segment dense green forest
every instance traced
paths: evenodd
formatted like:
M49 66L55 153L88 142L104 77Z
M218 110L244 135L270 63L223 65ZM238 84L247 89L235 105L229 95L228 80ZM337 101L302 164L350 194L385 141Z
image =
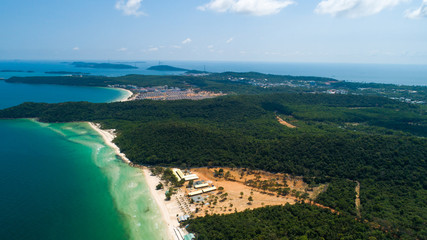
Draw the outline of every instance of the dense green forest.
M171 66L167 65L155 65L157 66L152 66L148 68L147 69L147 70L162 71L180 71L185 72L190 70L186 69Z
M356 183L352 181L344 179L333 179L327 186L326 191L321 193L316 199L316 202L326 206L328 206L340 212L350 213L352 215L356 215L355 201L356 195L355 189Z
M255 239L276 240L280 239L284 240L289 239L303 240L314 239L326 239L330 240L349 239L394 239L391 235L368 226L355 220L354 217L334 214L327 210L316 207L310 205L298 203L294 205L267 207L260 209L250 210L228 215L209 215L205 217L189 220L184 224L189 224L187 230L196 233L199 240L250 240Z
M383 228L404 239L427 239L427 144L426 135L427 117L424 109L417 105L402 103L385 98L350 95L303 94L270 94L266 95L237 95L199 101L141 101L105 104L96 104L84 102L76 103L45 104L26 103L16 107L0 111L0 118L35 118L47 122L93 121L102 123L104 127L117 129L119 134L115 141L121 149L133 162L141 164L185 167L214 166L246 167L303 176L309 181L319 183L334 179L347 179L361 182L361 210L362 218L378 224ZM351 192L334 188L340 182L331 182L331 188L319 199L326 205L338 208L343 215L355 216L349 200ZM291 129L277 123L276 114L293 123L298 128ZM331 198L331 191L341 193Z

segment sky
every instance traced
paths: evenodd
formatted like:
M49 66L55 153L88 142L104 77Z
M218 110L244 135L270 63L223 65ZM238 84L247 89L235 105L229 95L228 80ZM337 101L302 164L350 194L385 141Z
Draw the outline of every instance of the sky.
M289 62L415 64L427 64L427 0L89 0L0 0L0 60L148 60L223 61Z

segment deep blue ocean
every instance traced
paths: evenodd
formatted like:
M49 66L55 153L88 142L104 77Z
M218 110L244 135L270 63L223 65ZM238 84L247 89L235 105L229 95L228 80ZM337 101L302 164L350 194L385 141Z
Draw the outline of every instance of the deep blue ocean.
M385 83L405 85L427 85L427 65L372 64L310 63L278 63L236 62L167 61L158 62L154 61L137 62L113 61L109 63L120 63L127 64L138 67L138 69L103 69L77 68L70 64L72 61L0 61L0 74L0 78L8 78L14 76L40 76L51 75L44 73L50 71L57 71L80 72L89 73L93 75L120 76L130 74L162 75L169 74L182 74L182 72L162 72L145 70L149 67L160 64L169 65L182 68L194 70L205 70L211 72L223 72L227 71L244 72L254 71L256 72L285 75L330 77L340 80L356 82L366 82ZM30 73L26 72L12 73L1 72L3 70L35 71ZM98 62L96 61L86 61L89 62Z

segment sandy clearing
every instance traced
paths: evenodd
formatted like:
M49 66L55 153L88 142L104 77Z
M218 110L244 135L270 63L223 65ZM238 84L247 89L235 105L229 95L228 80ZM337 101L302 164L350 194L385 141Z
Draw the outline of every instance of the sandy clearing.
M219 168L207 169L209 168L197 168L195 169L191 169L191 172L197 174L200 179L212 182L216 187L223 187L224 191L218 191L208 194L203 194L202 196L208 199L212 199L210 205L194 204L198 211L194 216L205 216L206 213L213 214L227 214L243 211L247 209L253 209L266 206L283 205L287 203L294 204L301 200L295 197L290 194L286 196L279 196L275 193L251 187L245 184L246 181L259 179L260 181L269 180L274 180L280 183L284 183L283 181L286 177L286 182L288 186L292 190L308 193L310 198L315 197L315 192L320 191L316 188L312 191L307 191L308 185L302 181L302 178L298 177L291 177L284 174L275 174L262 171L254 171L250 174L241 174L242 171L238 169L223 168L225 172L230 171L232 181L221 178L216 178L213 174L215 170L219 170ZM333 213L334 210L308 200L304 201L322 208L330 209ZM229 194L225 199L220 196L225 193ZM253 201L251 203L247 198L252 197ZM325 187L323 185L317 188ZM215 202L216 197L216 204L212 204Z
M297 127L285 121L281 118L278 116L276 116L276 118L280 124L281 124L288 127L289 128L295 128Z
M357 180L356 182L357 184L355 189L356 193L356 197L355 201L356 211L358 217L361 218L360 205L361 205L360 198L360 184Z

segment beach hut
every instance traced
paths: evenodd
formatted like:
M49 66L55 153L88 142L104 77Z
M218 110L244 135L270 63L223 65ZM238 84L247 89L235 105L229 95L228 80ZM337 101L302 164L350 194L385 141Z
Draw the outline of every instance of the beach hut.
M189 181L198 179L199 177L195 174L189 174L191 175L187 175L183 177L185 180L185 181Z
M184 216L179 216L178 218L178 222L183 222L189 219L191 217L188 215L182 215Z
M217 189L215 188L217 187L213 186L208 188L202 189L203 193L212 192L210 191L214 191Z
M194 196L204 193L203 192L202 190L199 190L191 192L187 195L191 197Z
M173 169L173 172L176 177L177 177L178 181L181 181L184 177L184 175L180 169Z
M207 183L200 183L202 184L197 184L193 187L197 189L200 188L208 187L210 185Z

